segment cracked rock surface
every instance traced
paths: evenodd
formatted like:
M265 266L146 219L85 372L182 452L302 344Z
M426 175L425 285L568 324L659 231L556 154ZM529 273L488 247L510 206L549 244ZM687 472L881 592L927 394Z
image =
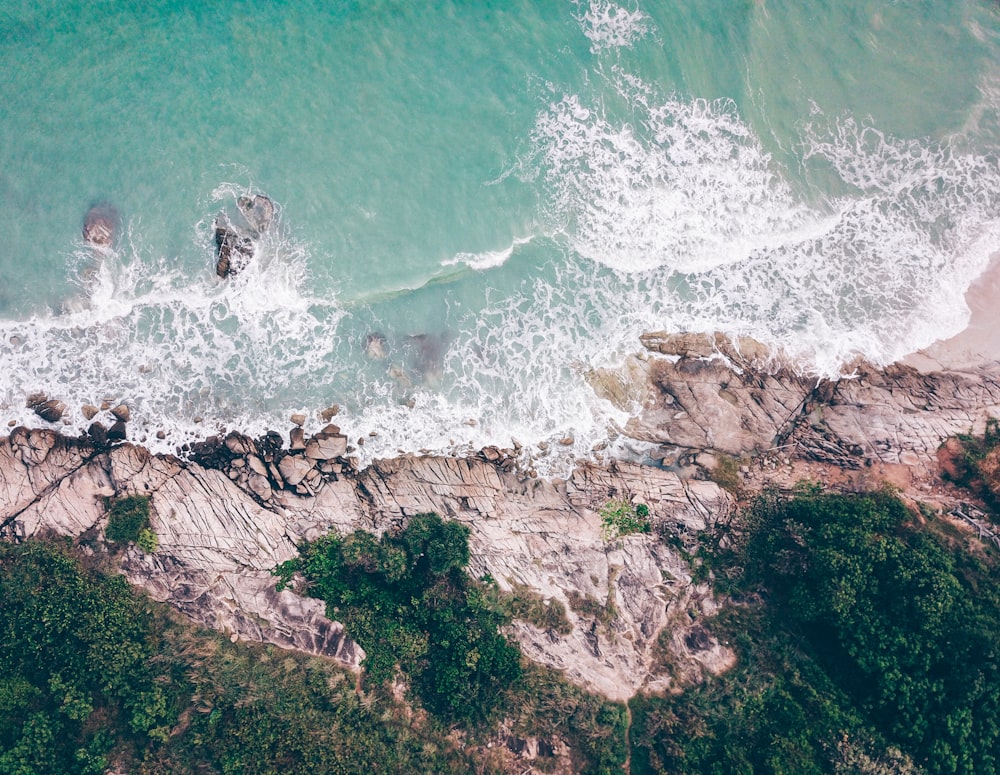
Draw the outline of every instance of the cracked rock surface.
M711 595L707 585L693 585L687 564L655 535L633 535L608 542L602 537L599 510L609 499L623 498L648 505L654 522L691 536L730 510L730 497L711 482L681 480L675 473L635 465L583 466L567 481L551 482L524 477L511 469L502 453L474 458L408 457L378 462L358 474L345 459L314 458L302 450L287 451L235 434L197 449L202 463L157 455L130 443L103 449L52 432L18 429L0 443L0 508L4 539L13 540L46 535L102 534L107 496L147 495L160 547L151 555L131 546L125 554L121 568L130 581L199 622L238 637L329 656L355 668L365 655L337 623L325 618L323 602L276 590L271 568L296 555L296 543L334 531L364 529L377 533L400 527L415 514L432 511L470 526L471 576L491 575L504 590L520 584L564 605L574 629L568 635L540 631L526 622L515 622L511 630L530 658L563 670L569 679L614 699L626 699L642 688L666 688L676 676L657 674L653 657L659 636L668 624L682 634L673 640L688 670L720 670L732 662L732 654L715 641L683 638ZM574 612L571 600L589 599L599 604L602 614Z

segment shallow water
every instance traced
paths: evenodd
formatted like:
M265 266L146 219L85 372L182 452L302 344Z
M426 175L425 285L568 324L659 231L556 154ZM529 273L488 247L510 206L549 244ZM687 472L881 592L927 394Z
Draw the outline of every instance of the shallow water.
M131 403L133 435L165 450L223 428L286 428L289 414L339 404L344 432L368 439L361 456L574 437L547 466L553 471L608 437L628 415L595 398L582 376L590 368L618 363L645 329L722 330L781 346L811 372L830 374L857 353L883 363L961 329L969 316L963 293L1000 245L998 11L988 2L639 2L435 2L216 4L164 0L145 4L4 3L0 11L0 203L1 417L40 425L24 406L24 395L40 389L69 403L69 422L83 428L79 405L107 398ZM224 281L214 275L213 218L247 191L268 193L279 206L278 219L245 272ZM120 214L120 234L111 252L84 247L80 229L88 207L109 201ZM363 343L373 331L385 336L386 361L366 358Z

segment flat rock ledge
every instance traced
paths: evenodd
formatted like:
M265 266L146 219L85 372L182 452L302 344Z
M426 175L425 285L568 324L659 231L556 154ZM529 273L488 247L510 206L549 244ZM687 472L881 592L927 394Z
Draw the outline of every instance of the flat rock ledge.
M573 629L567 636L515 621L512 632L529 658L563 671L570 680L613 699L624 700L641 690L667 689L676 679L724 669L734 661L730 649L703 635L696 618L715 610L708 586L693 584L687 563L656 535L636 535L605 542L598 510L612 497L647 503L658 526L691 540L731 511L731 497L710 481L682 481L675 473L636 465L582 466L568 480L551 482L522 476L493 450L472 458L408 457L378 462L357 473L347 459L323 457L345 451L333 432L323 433L315 446L291 452L267 437L256 440L234 433L196 446L189 461L155 454L129 443L103 448L47 430L15 429L0 442L0 538L10 541L56 534L100 541L106 521L105 498L147 494L160 547L151 555L131 546L122 558L122 573L155 599L168 602L194 620L241 639L271 643L337 659L356 669L365 653L345 636L342 626L325 618L323 602L276 590L272 568L296 554L296 543L336 530L344 532L360 528L376 533L402 525L415 514L432 511L470 526L471 575L490 574L502 588L526 587L565 606ZM665 647L677 653L673 674L659 674L653 667ZM571 600L590 614L575 613Z

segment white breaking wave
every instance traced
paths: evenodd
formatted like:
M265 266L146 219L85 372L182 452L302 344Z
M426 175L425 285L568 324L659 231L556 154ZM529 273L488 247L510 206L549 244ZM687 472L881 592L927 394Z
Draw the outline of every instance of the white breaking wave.
M285 412L284 405L299 383L311 384L334 365L338 324L343 315L334 300L311 298L306 294L308 256L303 246L284 236L279 224L258 241L256 256L242 272L222 282L214 273L214 244L209 217L199 230L199 246L205 262L196 268L177 266L177 261L149 256L130 228L121 250L99 254L82 247L72 259L79 272L80 293L66 304L63 314L34 317L25 321L0 321L7 371L1 398L5 417L30 426L41 422L23 405L27 394L40 389L68 404L68 427L83 431L88 423L79 412L79 406L104 400L129 403L135 419L130 425L132 436L164 452L181 442L217 431L222 422L249 432L262 432ZM163 430L167 438L159 442L154 433Z
M643 271L664 266L684 272L705 270L723 264L734 264L768 245L783 242L798 231L822 228L822 217L795 202L788 186L773 171L770 158L730 102L688 101L672 98L656 105L643 87L624 81L619 84L642 121L639 125L612 122L575 95L564 96L539 114L532 136L550 196L549 217L564 227L578 253L621 271Z
M576 94L560 97L539 113L532 135L534 170L546 188L549 228L562 230L576 254L621 274L634 322L645 329L721 331L751 335L801 358L804 369L832 375L857 354L885 363L962 328L968 315L962 296L1000 242L996 215L1000 210L1000 172L994 156L963 147L960 141L897 140L846 117L832 123L819 114L802 130L804 168L823 167L841 180L845 192L832 196L806 182L793 186L731 103L657 96L655 89L631 75L616 72L614 84L627 104L630 122L614 121ZM640 332L623 320L622 336L634 337Z
M464 264L475 270L480 271L501 266L510 258L517 247L528 244L532 241L533 237L519 238L515 237L510 246L504 249L495 251L483 251L478 253L460 252L450 259L442 261L442 266L448 266L460 264Z
M615 49L630 46L649 32L649 18L637 8L630 10L608 0L591 0L587 8L578 14L577 19L585 35L591 43L591 52L596 54L608 49Z

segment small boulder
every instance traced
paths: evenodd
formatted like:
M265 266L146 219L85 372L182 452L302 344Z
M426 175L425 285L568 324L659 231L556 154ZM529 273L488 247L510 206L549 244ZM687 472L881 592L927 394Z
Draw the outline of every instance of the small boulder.
M104 447L108 442L108 436L107 431L100 422L93 422L88 429L88 434L96 447Z
M66 409L66 405L61 401L54 399L49 399L45 394L37 393L29 396L27 400L27 407L31 409L41 418L47 422L55 423L61 420Z
M334 404L321 411L320 415L322 420L326 423L330 423L331 419L339 413L340 409L339 405Z
M300 427L291 428L289 435L290 439L290 450L295 451L300 451L305 449L305 431Z
M81 406L81 412L85 419L89 421L94 419L93 418L97 415L99 411L98 407L91 404L85 404Z
M107 437L108 441L122 441L126 440L127 436L126 423L118 419L107 432Z
M111 413L118 421L127 422L130 420L130 410L128 406L124 404L119 404L119 405L111 409Z
M335 435L317 434L306 444L305 456L313 460L329 460L344 456L347 451L347 437L342 435Z
M293 487L300 484L313 469L314 461L305 457L297 455L287 455L278 462L278 469L286 485Z
M304 425L306 421L306 415L299 413L291 415L290 420L293 424L300 427Z
M111 246L117 229L118 215L114 208L106 204L98 204L90 208L85 217L82 232L84 242L91 247L106 248Z

